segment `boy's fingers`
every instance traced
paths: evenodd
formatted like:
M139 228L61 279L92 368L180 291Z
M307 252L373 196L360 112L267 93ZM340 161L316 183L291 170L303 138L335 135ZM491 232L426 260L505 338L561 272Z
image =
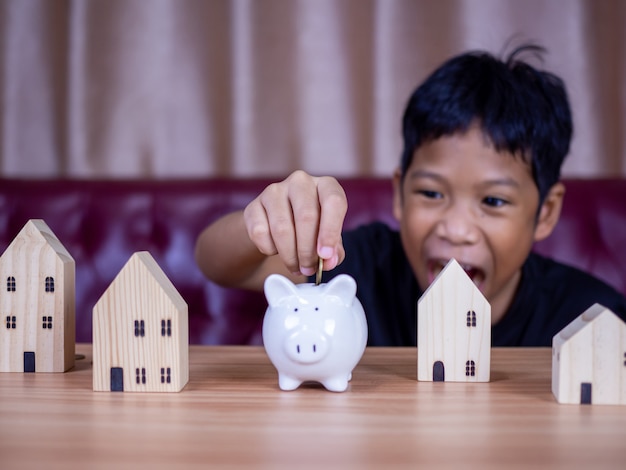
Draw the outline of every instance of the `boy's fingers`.
M277 249L273 241L270 230L269 223L265 210L260 202L257 198L248 205L244 210L243 214L246 227L249 237L262 254L269 256L277 254Z
M317 246L316 244L320 214L320 208L317 190L316 179L303 172L298 172L291 175L289 189L289 198L293 213L293 217L295 228L295 237L298 262L298 270L303 274L308 276L314 274L316 270L318 262Z
M318 179L318 195L321 209L319 227L317 242L317 249L319 256L325 260L324 265L325 270L334 269L343 259L344 253L341 236L344 221L347 210L347 199L344 190L335 178L329 177L324 177Z
M296 231L294 217L292 207L288 195L288 191L283 184L272 184L261 194L260 199L264 209L268 221L270 234L277 253L289 271L295 273L299 272L300 267L296 250Z
M344 253L341 237L343 222L347 209L347 202L344 190L334 177L313 177L302 171L295 171L284 181L270 185L253 201L244 209L244 218L250 239L262 253L268 256L277 254L290 272L311 275L316 272L319 258L324 260L323 265L325 270L332 269L344 259Z

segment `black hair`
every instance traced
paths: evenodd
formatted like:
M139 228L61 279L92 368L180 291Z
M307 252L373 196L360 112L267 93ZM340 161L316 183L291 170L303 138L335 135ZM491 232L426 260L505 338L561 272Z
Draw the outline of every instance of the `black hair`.
M526 44L515 49L504 61L484 51L467 52L450 59L432 73L414 92L408 102L403 119L404 146L401 163L401 172L403 179L416 150L424 143L443 137L465 131L476 122L497 150L521 156L531 167L534 180L539 190L540 204L552 186L559 180L562 163L569 150L573 127L570 107L564 82L555 75L535 68L518 58L521 53L528 52L541 56L545 49L534 44Z

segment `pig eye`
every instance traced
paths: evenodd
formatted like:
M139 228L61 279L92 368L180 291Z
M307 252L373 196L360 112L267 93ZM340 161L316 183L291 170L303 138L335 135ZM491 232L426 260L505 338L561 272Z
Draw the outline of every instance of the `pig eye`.
M294 307L294 312L297 312L298 310L297 306L295 309Z
M318 311L320 309L317 307L315 307L315 311Z

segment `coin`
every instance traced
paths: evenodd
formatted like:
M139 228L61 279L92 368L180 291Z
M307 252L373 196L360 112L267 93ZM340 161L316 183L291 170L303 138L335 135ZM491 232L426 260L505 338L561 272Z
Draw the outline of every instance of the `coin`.
M320 257L318 260L318 266L317 270L316 275L315 285L319 285L321 283L323 266L323 259Z

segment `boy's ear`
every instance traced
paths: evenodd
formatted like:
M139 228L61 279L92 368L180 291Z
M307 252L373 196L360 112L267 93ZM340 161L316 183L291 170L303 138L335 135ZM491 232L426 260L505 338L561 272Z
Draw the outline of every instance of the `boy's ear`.
M565 193L565 186L559 182L551 187L543 202L538 215L534 236L534 241L539 241L548 237L552 232L559 220Z
M401 171L398 167L394 172L393 179L393 214L396 220L401 221L402 215L403 198L402 191L402 182Z

